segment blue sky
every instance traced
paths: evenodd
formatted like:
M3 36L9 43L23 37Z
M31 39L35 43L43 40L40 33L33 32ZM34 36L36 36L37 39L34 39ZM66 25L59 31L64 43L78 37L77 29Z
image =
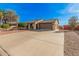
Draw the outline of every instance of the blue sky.
M5 10L9 9L14 10L17 14L19 17L19 22L25 22L32 21L38 19L42 19L46 20L56 18L58 18L60 22L60 26L61 25L67 24L68 19L72 16L79 16L79 4L75 3L77 4L73 4L61 3L9 3L5 4L7 3L2 3L1 5L0 3L0 8L3 9L7 9Z

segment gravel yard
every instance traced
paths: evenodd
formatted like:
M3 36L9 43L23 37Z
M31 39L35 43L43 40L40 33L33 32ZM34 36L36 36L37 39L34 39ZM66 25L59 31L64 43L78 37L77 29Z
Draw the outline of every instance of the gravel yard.
M64 55L67 56L79 56L79 31L71 31L69 32L65 32L64 37L65 37L64 42Z

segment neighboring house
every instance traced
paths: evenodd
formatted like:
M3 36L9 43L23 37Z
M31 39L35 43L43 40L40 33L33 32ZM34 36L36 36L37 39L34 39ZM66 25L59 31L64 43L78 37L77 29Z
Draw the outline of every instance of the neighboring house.
M27 22L27 29L40 30L59 30L59 21L55 19L56 20L47 20L49 21L41 20L31 22Z
M18 24L17 20L11 19L13 20L9 19L11 20L6 19L6 23L5 22L5 20L3 18L2 21L0 19L0 24L5 24L8 23L9 24L13 26L19 25Z
M4 24L7 23L11 25L12 26L17 26L18 24L17 19L12 19L14 18L10 19L6 19L6 23L5 20L4 18L3 21Z

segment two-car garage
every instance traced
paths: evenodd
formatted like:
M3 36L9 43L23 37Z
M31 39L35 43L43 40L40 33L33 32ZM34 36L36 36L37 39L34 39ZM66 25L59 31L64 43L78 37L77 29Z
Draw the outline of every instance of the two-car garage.
M38 24L37 25L37 29L49 30L53 30L52 26L53 28L53 24L51 23L40 23ZM38 25L39 25L39 26L38 27Z

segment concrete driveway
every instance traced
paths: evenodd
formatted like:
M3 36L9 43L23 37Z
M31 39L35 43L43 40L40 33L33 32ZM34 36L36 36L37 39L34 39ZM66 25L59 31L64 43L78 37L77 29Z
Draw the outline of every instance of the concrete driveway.
M36 32L32 31L24 31L26 32L22 32L10 34L0 36L0 47L1 45L0 51L0 55L5 55L20 56L60 56L64 55L64 33L54 33L51 31Z

